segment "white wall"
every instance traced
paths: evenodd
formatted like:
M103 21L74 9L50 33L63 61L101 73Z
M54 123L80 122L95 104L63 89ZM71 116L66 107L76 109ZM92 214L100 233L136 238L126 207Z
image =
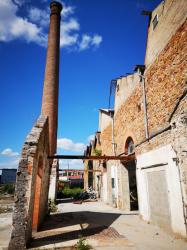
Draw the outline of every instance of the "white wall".
M49 192L48 197L49 199L54 200L56 199L57 187L57 173L59 166L58 160L53 160L53 164L52 164L50 177Z
M132 93L134 90L136 86L140 81L140 78L138 73L133 73L135 74L132 74L117 80L117 85L115 95L115 113L117 113L117 112L121 106Z
M166 174L166 178L168 191L168 195L169 205L171 220L171 228L173 232L178 233L186 237L185 223L184 225L183 207L182 198L180 184L180 180L179 176L178 167L173 159L176 157L175 153L172 148L170 144L166 146L162 147L137 156L137 180L138 190L139 206L140 214L144 220L149 221L150 219L149 201L148 194L149 190L147 188L147 172L161 170L165 170ZM154 164L161 165L158 167L152 165L156 165Z
M103 109L102 111L102 108L99 112L99 128L98 128L101 133L102 133L103 130L112 123L112 119L108 111Z
M102 181L102 182L101 197L103 201L107 203L108 202L107 198L108 200L107 191L107 172L103 172Z
M114 178L115 186L112 191L113 191L113 194L116 200L116 204L118 204L117 200L118 196L118 177L117 168L119 168L115 165L112 165L111 168L111 178Z

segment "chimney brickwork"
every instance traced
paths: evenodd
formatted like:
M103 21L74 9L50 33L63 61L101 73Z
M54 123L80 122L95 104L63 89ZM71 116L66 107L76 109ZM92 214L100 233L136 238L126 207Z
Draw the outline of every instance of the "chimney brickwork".
M58 92L59 86L58 88L59 82L59 59L60 37L60 14L62 9L62 5L59 2L53 1L50 5L51 12L50 17L50 22L48 40L48 44L46 62L45 74L43 94L42 105L42 114L48 116L49 122L49 141L50 145L49 154L52 155L56 154L57 139L58 113Z

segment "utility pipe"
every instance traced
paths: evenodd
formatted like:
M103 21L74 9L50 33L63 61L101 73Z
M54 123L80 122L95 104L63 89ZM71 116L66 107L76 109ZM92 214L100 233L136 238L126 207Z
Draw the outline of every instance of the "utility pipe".
M115 114L111 113L112 123L112 147L114 156L116 156L116 146L114 134L114 115Z
M182 176L181 171L177 160L176 163L176 164L178 172L180 185L181 196L183 205L183 214L185 227L186 233L187 236L187 207L185 203L184 195L183 186L182 181L183 183L182 178Z
M148 123L147 107L146 93L145 88L145 78L140 72L140 80L142 83L143 99L144 116L145 131L146 139L149 139Z

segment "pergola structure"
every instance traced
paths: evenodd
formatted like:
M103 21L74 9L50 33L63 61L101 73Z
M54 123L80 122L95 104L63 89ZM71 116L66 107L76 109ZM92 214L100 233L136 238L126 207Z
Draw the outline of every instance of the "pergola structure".
M116 156L109 156L105 155L101 156L93 156L77 155L60 155L48 156L48 159L72 159L89 160L106 160L104 161L113 160L118 160L127 162L130 161L135 160L135 154L130 154L132 155L126 155L122 156L124 155Z

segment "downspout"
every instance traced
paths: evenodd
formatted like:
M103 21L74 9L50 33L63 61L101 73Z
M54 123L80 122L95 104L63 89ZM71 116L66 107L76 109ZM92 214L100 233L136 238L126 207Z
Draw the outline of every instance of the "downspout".
M115 142L114 129L114 112L111 111L110 114L112 121L112 147L113 155L117 156L116 155L116 146ZM115 192L112 188L112 202L114 207L117 207L117 192L116 194L117 183L118 183L116 179L116 173L114 173L114 178ZM116 171L116 168L115 169Z
M114 113L111 112L112 126L112 145L113 155L116 156L116 146L114 134Z
M182 177L180 168L178 162L177 158L176 160L176 164L178 171L180 185L181 195L183 206L182 205L183 209L184 223L185 225L186 235L187 237L187 205L185 204L184 193L182 183Z
M144 117L145 133L146 139L150 139L149 138L148 122L147 107L146 93L145 88L145 78L141 73L139 70L140 82L142 82L143 99Z

